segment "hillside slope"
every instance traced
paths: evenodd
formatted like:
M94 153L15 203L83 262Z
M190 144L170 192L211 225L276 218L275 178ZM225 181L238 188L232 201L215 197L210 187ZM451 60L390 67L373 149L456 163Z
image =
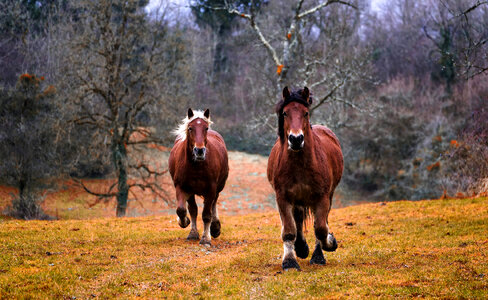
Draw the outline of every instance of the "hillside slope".
M411 297L418 296L450 298L488 298L488 213L487 198L367 204L332 210L329 225L340 243L337 252L327 254L327 266L310 266L307 260L298 260L303 271L282 272L280 265L282 246L280 239L280 220L276 212L254 214L243 216L223 216L222 234L209 249L185 240L189 229L180 229L172 216L113 219L34 221L2 220L0 227L0 298L25 297L45 298L136 297L162 298L184 297L281 298L286 296L299 297L347 297L382 296ZM308 230L307 240L313 243L312 230Z

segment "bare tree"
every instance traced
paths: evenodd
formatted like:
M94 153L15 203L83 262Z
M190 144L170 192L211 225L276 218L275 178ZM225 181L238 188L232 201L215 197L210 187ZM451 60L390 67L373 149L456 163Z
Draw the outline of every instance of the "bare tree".
M55 87L44 84L44 77L25 73L20 76L16 87L9 90L0 90L0 156L4 158L0 163L0 182L15 187L17 192L12 202L12 206L7 213L18 218L31 219L46 218L40 207L43 198L41 194L50 186L49 182L54 178L62 173L63 162L66 157L63 150L66 146L63 129L64 118L60 115L54 95Z
M241 126L234 126L233 136L240 135L241 141L252 140L263 155L274 139L276 116L272 108L280 96L283 86L298 87L308 86L314 95L312 109L314 122L326 123L333 128L347 123L347 110L367 111L359 98L366 79L371 81L369 67L370 58L368 46L361 40L361 13L365 6L365 1L306 1L288 0L278 2L270 2L258 11L253 9L254 5L240 6L230 1L226 1L224 6L211 8L220 11L225 11L240 18L240 26L234 34L236 45L241 41L241 49L233 63L239 71L235 84L229 88L233 93L231 102L236 111L244 111L234 118L241 124L245 121L245 132ZM332 106L340 112L331 117L328 112ZM248 148L249 143L243 143Z
M458 76L468 79L488 71L488 28L488 1L475 0L468 1L454 0L440 0L432 2L425 18L427 23L423 26L424 33L432 42L438 54L437 61L440 67L439 75L446 80L448 92L451 84Z
M227 1L225 7L213 9L225 9L230 14L237 15L246 21L258 38L274 65L276 73L274 95L279 95L284 85L289 85L293 79L293 84L306 85L315 90L315 101L312 111L327 102L332 101L337 91L342 87L353 77L353 73L362 62L358 60L348 60L346 68L342 57L332 55L337 53L331 49L338 46L333 44L330 39L322 44L322 49L317 49L317 35L328 34L324 25L328 18L340 19L339 14L343 13L357 19L352 21L348 18L346 26L358 27L357 3L339 0L319 1L306 6L304 0L300 0L295 3L290 15L286 16L279 14L279 18L284 18L286 22L266 22L270 24L277 24L278 28L263 30L259 16L250 4L248 12L240 11L240 7L236 7ZM343 6L344 10L333 8L331 14L324 13L325 8L335 6L334 4ZM336 26L334 34L342 36L347 32L341 32L345 27ZM333 100L352 105L352 102L337 98ZM288 3L279 5L287 8ZM266 36L266 31L269 32L270 37Z
M71 43L73 51L72 58L72 73L78 95L72 99L72 103L77 110L74 119L75 124L86 126L91 129L96 140L100 141L110 149L110 155L115 174L115 180L106 191L100 192L92 190L80 180L78 181L88 193L97 196L99 200L117 199L116 215L120 217L125 216L129 194L135 188L144 190L149 189L157 197L168 201L165 191L160 179L168 171L164 168L144 159L145 145L164 143L163 135L157 133L158 118L175 120L171 104L181 100L183 106L185 102L180 84L185 82L184 44L180 38L169 33L168 26L164 20L164 10L148 19L138 0L122 1L96 1L86 0L77 5L83 13L81 27L74 30L76 37Z
M476 2L469 3L468 6L463 6L455 8L449 8L454 17L460 19L464 40L464 45L462 48L462 62L463 70L462 75L466 78L472 78L488 71L488 1L477 0Z

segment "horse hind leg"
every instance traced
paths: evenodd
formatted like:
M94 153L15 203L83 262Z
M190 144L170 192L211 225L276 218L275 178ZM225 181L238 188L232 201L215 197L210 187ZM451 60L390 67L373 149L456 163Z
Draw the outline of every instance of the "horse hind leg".
M327 239L325 245L322 245L323 250L327 251L328 252L335 252L338 246L337 241L334 236L329 230L328 225L328 216L332 207L332 202L334 191L332 191L330 195L330 202L329 209L327 215L327 230L328 234L327 235Z
M221 232L221 224L218 215L217 205L218 195L217 196L212 205L212 219L210 227L210 232L212 237L215 238L219 237Z
M197 223L198 207L195 200L195 196L193 194L188 200L188 209L191 219L191 229L189 234L187 238L189 240L197 240L201 237L199 237L199 233L197 227Z
M323 253L321 243L318 239L316 239L316 243L314 252L313 252L311 260L310 259L310 264L324 265L326 264L326 260Z
M306 216L306 212L304 207L299 206L295 206L293 209L293 214L296 226L297 232L297 234L296 239L294 244L296 255L301 258L307 258L309 254L309 248L304 235L303 230L303 224Z

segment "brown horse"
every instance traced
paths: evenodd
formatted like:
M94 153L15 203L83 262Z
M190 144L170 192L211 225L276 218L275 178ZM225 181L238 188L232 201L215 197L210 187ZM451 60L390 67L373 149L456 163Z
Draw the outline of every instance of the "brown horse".
M209 110L193 112L190 108L186 117L176 131L177 137L169 158L169 169L176 190L178 223L184 229L190 224L190 220L187 216L187 210L186 203L188 203L188 210L191 217L191 230L187 238L189 240L199 240L199 235L196 221L198 213L198 209L195 199L195 195L203 196L204 202L202 216L204 228L200 244L205 245L211 245L211 236L215 238L219 236L221 226L217 211L217 201L219 194L224 188L229 171L227 150L222 136L215 131L209 129L211 123Z
M343 169L343 158L339 141L332 131L324 126L317 125L311 126L309 119L309 107L312 102L308 88L301 89L292 93L285 87L283 91L283 98L276 107L279 123L279 137L271 151L269 158L267 171L268 179L275 190L277 203L282 223L282 238L284 245L284 253L281 267L285 270L292 268L300 269L296 257L307 258L310 252L303 233L303 223L310 209L313 215L316 244L310 263L323 265L326 263L322 250L334 252L337 248L337 243L328 226L328 215L331 208L333 193L341 178Z

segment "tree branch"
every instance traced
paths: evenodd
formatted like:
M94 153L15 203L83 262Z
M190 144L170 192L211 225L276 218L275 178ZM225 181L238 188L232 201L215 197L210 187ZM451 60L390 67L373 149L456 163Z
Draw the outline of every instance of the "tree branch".
M358 7L348 2L339 0L330 0L326 2L324 2L302 13L297 16L298 19L301 19L321 9L322 8L334 3L338 3L346 5L351 7L355 9L358 9Z
M276 51L267 40L262 33L261 29L259 27L255 21L254 15L252 14L247 14L239 12L236 8L231 8L227 2L226 0L226 6L228 13L236 15L249 21L253 29L258 36L261 42L268 51L272 58L277 67L278 66L282 65L282 64L276 53Z
M72 177L72 180L81 186L86 192L90 194L98 197L98 200L100 200L106 198L112 198L118 195L114 192L112 193L110 192L113 188L115 185L114 183L110 188L108 193L101 193L95 192L91 190L80 180ZM97 202L95 204L99 202L97 201Z

